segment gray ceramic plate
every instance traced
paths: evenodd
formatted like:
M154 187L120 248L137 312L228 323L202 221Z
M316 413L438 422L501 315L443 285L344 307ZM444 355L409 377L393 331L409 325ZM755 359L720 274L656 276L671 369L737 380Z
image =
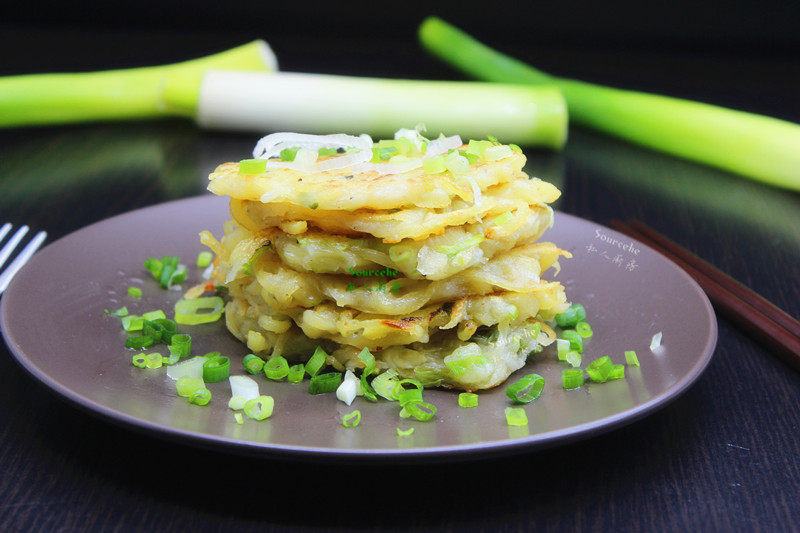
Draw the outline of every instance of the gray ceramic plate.
M626 369L626 379L565 392L560 383L565 364L557 361L552 347L535 357L511 379L533 370L546 378L546 388L538 399L524 407L530 424L522 427L507 427L503 410L509 405L502 387L481 393L479 408L458 408L456 392L426 391L426 399L439 407L434 422L422 423L399 419L396 403L356 401L350 409L331 395L310 396L305 384L273 383L261 378L261 391L275 398L275 413L268 420L237 425L227 403L230 393L227 381L208 385L215 399L206 408L191 405L177 394L164 369L142 370L132 367L118 319L102 313L126 305L133 314L161 308L169 313L181 293L161 290L141 267L144 257L177 254L191 264L202 249L197 234L205 228L218 235L228 214L226 198L204 196L142 209L89 226L45 247L18 274L2 299L2 330L12 354L35 379L79 406L126 426L194 444L259 455L289 455L305 459L410 460L442 460L530 450L589 436L629 423L665 405L692 384L708 364L716 342L717 328L714 312L700 288L680 269L650 249L602 226L560 212L546 238L573 252L575 258L564 261L559 278L566 286L571 300L584 303L595 334L586 344L584 363L603 354L624 363L623 350L636 349L642 367ZM233 368L246 349L218 324L182 328L193 336L193 353L219 351L233 357ZM340 417L356 407L364 416L358 429L343 429ZM648 350L652 335L663 330L663 348L657 354ZM142 286L144 297L137 300L125 295L129 285ZM416 428L412 437L397 437L396 428ZM190 266L190 281L197 281L200 272Z

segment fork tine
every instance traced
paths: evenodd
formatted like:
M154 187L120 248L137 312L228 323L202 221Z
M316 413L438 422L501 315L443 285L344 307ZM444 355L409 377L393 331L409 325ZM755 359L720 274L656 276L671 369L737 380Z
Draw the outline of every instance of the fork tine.
M0 266L1 268L12 252L16 247L30 228L26 224L18 230L0 251Z
M47 232L40 231L25 247L22 251L10 264L6 270L0 276L0 294L2 294L17 271L24 265L43 243L47 236Z
M0 228L0 242L10 230L12 226L10 223L6 223L1 227Z

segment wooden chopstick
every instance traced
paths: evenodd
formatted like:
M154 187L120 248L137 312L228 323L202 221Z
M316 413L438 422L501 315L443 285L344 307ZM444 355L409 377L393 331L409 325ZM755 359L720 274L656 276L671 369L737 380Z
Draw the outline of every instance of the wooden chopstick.
M770 302L701 259L640 222L633 222L627 224L614 219L611 224L614 228L636 239L660 252L686 271L701 287L706 293L718 312L736 324L761 343L770 348L772 353L794 368L800 371L800 328L800 323Z

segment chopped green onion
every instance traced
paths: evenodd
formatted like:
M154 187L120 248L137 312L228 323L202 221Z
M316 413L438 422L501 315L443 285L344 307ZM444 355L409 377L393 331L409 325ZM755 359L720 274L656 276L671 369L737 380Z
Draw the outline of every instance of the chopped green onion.
M632 350L624 352L626 360L626 363L628 366L639 367L640 365L636 352Z
M189 356L191 352L191 337L186 334L175 334L171 336L171 341L168 347L171 355L179 357L178 359Z
M267 159L246 159L239 162L238 173L246 175L260 174L266 171Z
M149 258L144 261L144 266L152 275L157 281L160 278L163 267L161 261L156 258Z
M572 330L563 330L561 337L565 340L569 341L570 349L578 352L579 353L583 353L583 345L582 338L576 331Z
M309 386L309 394L323 394L335 391L341 383L342 378L342 374L337 372L332 372L330 373L325 373L316 375L311 378Z
M213 258L213 254L208 251L201 251L198 255L196 262L196 266L199 268L204 268L208 267L211 263Z
M375 391L370 385L367 379L374 371L375 367L375 358L367 348L363 348L357 357L365 366L360 378L361 384L361 391L365 398L371 401L377 401L377 397Z
M446 155L444 160L447 170L456 175L465 174L469 168L469 160L460 154L457 150L454 150Z
M162 319L166 318L165 313L161 309L144 313L141 317L145 320L154 321L158 319Z
M608 379L611 380L617 379L621 379L625 377L625 366L621 364L615 364L611 373Z
M216 383L228 378L230 374L230 359L220 355L216 355L205 361L203 365L203 378L205 382Z
M119 317L124 317L128 316L128 312L127 307L123 306L123 307L114 311L104 310L105 313L112 316Z
M243 416L239 413L234 413L234 417L237 424L243 424Z
M396 383L392 392L392 396L397 400L399 400L400 396L403 392L407 390L404 386L407 384L421 391L425 387L423 387L422 383L417 380L411 379L402 379Z
M144 348L150 346L155 342L153 338L148 336L136 336L134 337L129 337L125 343L125 347L129 348L138 349Z
M129 287L127 290L128 295L135 298L141 298L143 293L141 289L137 287Z
M159 353L151 353L146 355L146 364L147 368L154 369L160 368L163 366L162 355Z
M458 150L459 154L466 158L468 162L470 165L474 164L478 161L478 157L476 154L469 152L466 150Z
M573 367L577 367L581 366L582 358L581 354L573 350L571 350L566 353L564 360Z
M274 406L274 399L270 396L259 396L259 398L249 400L245 403L244 412L250 418L260 421L270 417L273 412Z
M205 388L205 384L201 378L182 377L176 381L176 389L179 396L185 397L189 397L197 390Z
M167 344L171 344L173 336L177 334L177 324L172 320L165 318L159 318L153 321L153 322L157 324L162 328L161 340Z
M163 326L153 321L148 320L144 320L142 331L142 336L147 336L152 338L154 342L158 342L162 340L162 337L164 330Z
M302 364L297 364L290 367L288 372L287 381L291 383L298 383L303 381L305 373L305 366Z
M265 362L264 360L253 354L246 354L243 359L243 365L247 372L251 374L256 374L261 373L264 368Z
M161 287L167 289L170 285L170 281L177 270L180 258L176 256L163 256L161 259L162 269L158 279Z
M510 144L508 145L514 152L521 153L522 153L522 150L518 145L514 144Z
M123 328L126 332L141 331L144 323L144 319L135 315L129 315L121 318L121 323Z
M339 153L337 148L320 148L318 151L318 156L335 156Z
M430 175L438 174L446 171L447 170L444 158L444 156L440 156L430 157L423 160L423 169L425 174Z
M402 430L399 428L396 429L397 435L398 437L402 437L409 436L413 434L415 430L413 427L406 430Z
M582 370L578 369L570 369L562 371L562 376L563 388L569 390L578 388L584 385L584 374Z
M523 408L506 407L505 411L506 421L509 426L524 426L528 424L527 414Z
M497 146L501 144L497 138L498 137L496 137L492 135L487 135L488 142L489 141L492 145L493 146Z
M191 300L181 300L175 303L175 320L178 324L193 325L214 322L221 318L224 308L224 303L221 297L215 296L203 297Z
M392 369L389 369L378 375L372 382L371 385L377 394L388 400L393 401L397 400L393 395L393 391L398 381L397 377L398 375L396 371Z
M588 366L586 370L592 380L593 381L601 383L607 381L614 371L614 365L608 356L603 356L591 362Z
M350 413L346 414L343 418L342 423L343 426L348 428L355 427L359 425L361 420L361 413L359 410L355 410Z
M289 372L289 366L288 361L284 357L276 355L270 358L264 365L264 372L267 378L274 380L280 380L286 377Z
M471 154L475 155L479 159L484 157L484 154L487 148L491 147L492 143L490 141L480 140L473 140L471 139L468 144L466 151Z
M244 407L247 401L244 397L236 395L232 396L228 403L229 409L236 410L242 410Z
M408 414L420 421L427 421L433 418L437 411L437 408L432 404L421 401L412 401L402 406ZM410 390L405 392L411 392Z
M463 408L470 408L478 406L478 402L479 398L477 394L464 392L459 394L458 399L458 405Z
M467 238L457 243L450 245L444 245L436 247L436 251L445 254L451 258L462 251L475 247L482 242L486 237L482 234L478 234Z
M591 326L587 322L581 321L576 324L575 327L576 332L583 338L588 338L592 336L593 332Z
M422 393L422 389L411 388L402 390L398 395L396 399L403 406L408 403L413 402L419 402L423 400Z
M555 319L558 326L563 328L570 327L574 327L578 322L585 321L586 317L586 309L580 304L574 304L562 313L556 314Z
M245 274L253 276L252 266L258 259L267 249L269 245L267 244L260 247L256 251L244 265L243 264L242 270Z
M280 160L289 162L294 161L299 148L287 148L280 151Z
M513 384L506 388L505 392L508 398L517 403L528 403L539 397L545 385L545 379L540 375L534 373L525 376Z
M566 360L566 355L570 350L570 342L565 339L556 339L556 342L558 358L561 362Z
M146 354L140 353L132 356L132 365L139 368L145 368L147 364L147 359Z
M207 405L210 401L212 397L211 392L206 388L202 388L194 391L189 397L189 403L200 405Z
M496 217L491 223L496 226L501 226L513 219L513 214L510 212L506 212Z
M305 366L305 370L312 378L317 375L324 365L327 359L328 355L319 345L314 353Z

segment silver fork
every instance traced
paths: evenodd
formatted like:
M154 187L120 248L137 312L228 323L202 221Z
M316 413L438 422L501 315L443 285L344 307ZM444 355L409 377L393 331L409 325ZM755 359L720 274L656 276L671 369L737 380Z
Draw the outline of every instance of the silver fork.
M47 233L43 231L38 232L34 237L21 251L8 266L4 271L3 266L20 243L29 230L29 226L25 225L18 229L0 250L0 294L2 294L15 274L25 264L41 245L47 237ZM0 245L12 228L12 224L6 223L0 226Z

